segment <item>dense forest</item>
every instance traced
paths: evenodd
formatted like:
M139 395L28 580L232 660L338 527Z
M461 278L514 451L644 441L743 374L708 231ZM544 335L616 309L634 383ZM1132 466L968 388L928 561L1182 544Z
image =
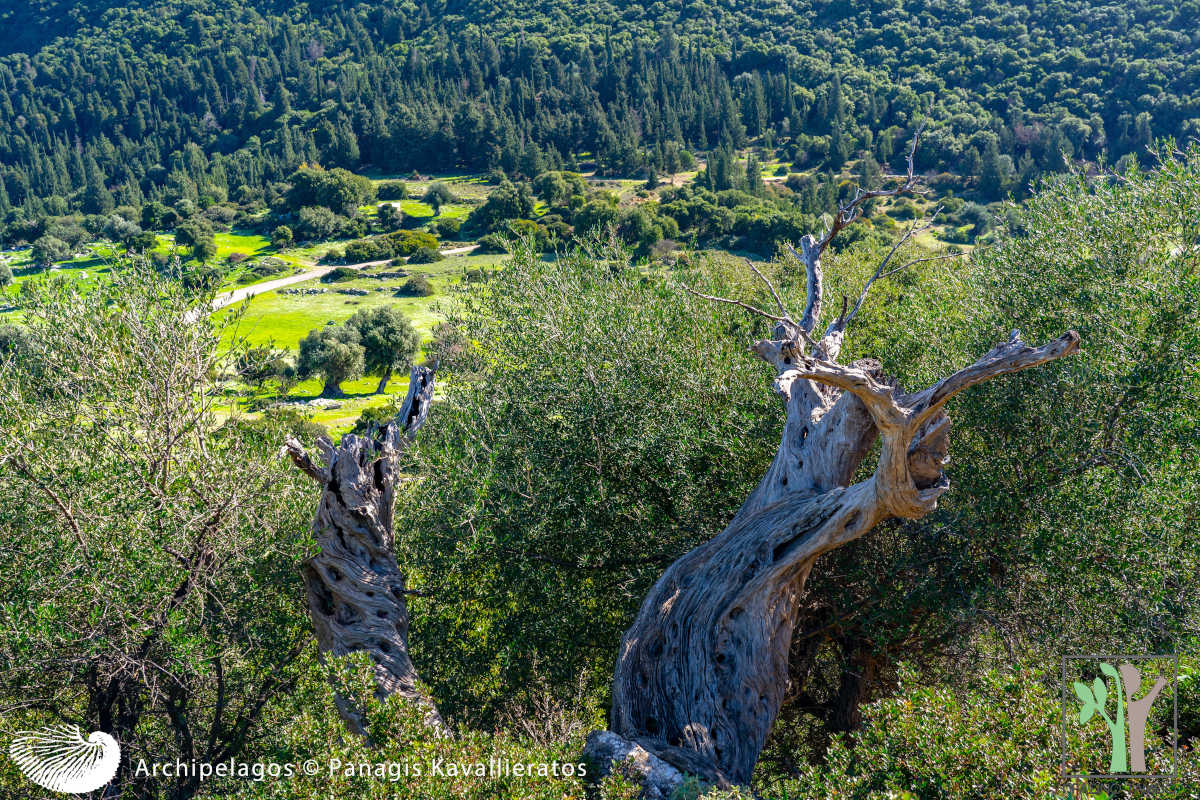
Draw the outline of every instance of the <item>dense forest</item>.
M530 178L545 170L594 163L601 174L675 173L689 157L754 141L775 149L797 169L839 166L860 150L890 164L918 116L929 110L935 122L923 147L922 168L973 177L985 201L1023 190L1034 175L1062 170L1065 159L1117 161L1166 134L1182 140L1200 133L1200 63L1195 62L1200 3L1144 0L1118 7L1063 0L1041 3L916 1L836 2L593 4L547 3L276 2L241 0L164 0L135 7L44 0L1 12L10 31L0 69L0 211L106 213L116 205L140 206L148 200L214 202L260 199L303 162L385 172L496 169Z

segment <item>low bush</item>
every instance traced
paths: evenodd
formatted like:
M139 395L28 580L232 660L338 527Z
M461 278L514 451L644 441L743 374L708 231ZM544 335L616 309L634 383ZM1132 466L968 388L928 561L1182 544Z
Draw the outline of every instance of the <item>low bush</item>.
M423 275L417 274L409 278L396 292L396 296L430 296L435 294L435 290L428 278Z
M346 246L345 253L346 260L352 263L358 263L391 259L396 253L394 245L390 238L381 236L364 239L352 242Z
M582 738L541 746L505 733L487 734L460 728L454 737L443 737L424 724L424 709L394 696L382 702L377 701L366 655L356 654L325 669L312 664L292 695L294 710L273 742L271 761L299 765L311 761L321 766L310 775L301 769L283 780L213 782L209 789L217 795L236 788L237 796L251 800L309 800L320 797L359 798L363 800L482 800L501 797L510 800L584 800L588 766L580 761ZM362 711L367 737L347 736L336 709L334 691ZM584 730L599 723L598 713L576 727ZM383 774L362 770L361 765L383 765Z
M445 257L435 248L422 247L417 249L408 259L408 263L419 264L423 264L432 263L443 260Z
M996 671L977 676L966 689L921 685L915 673L902 672L898 695L864 707L864 726L848 738L834 739L821 765L806 768L799 779L780 781L765 795L846 800L886 797L928 800L966 800L983 797L1034 800L1058 796L1062 751L1062 711L1058 673L1047 675L1032 670ZM1080 726L1076 715L1071 714L1066 729L1068 753L1097 753L1097 764L1067 763L1073 772L1104 770L1098 760L1106 759L1110 743L1104 725ZM1184 785L1194 785L1200 774L1200 757L1185 748L1180 751L1179 770ZM1180 798L1192 796L1180 789L1178 794L1167 791L1155 797ZM1099 791L1099 786L1079 786L1079 790ZM1084 792L1080 797L1101 797Z
M383 181L378 185L376 195L378 199L387 201L394 200L401 200L407 198L407 186L404 181L396 180Z
M458 218L447 218L443 217L436 220L433 224L433 228L437 235L443 239L453 239L459 236L462 226L462 220Z
M422 248L429 248L436 249L438 245L436 237L426 231L400 230L380 238L388 240L393 250L393 254L399 256L407 256Z
M499 233L489 233L479 238L477 242L477 252L482 253L509 253L507 237Z
M352 279L359 275L358 271L352 268L351 267L338 267L321 277L321 282L326 283L332 283Z

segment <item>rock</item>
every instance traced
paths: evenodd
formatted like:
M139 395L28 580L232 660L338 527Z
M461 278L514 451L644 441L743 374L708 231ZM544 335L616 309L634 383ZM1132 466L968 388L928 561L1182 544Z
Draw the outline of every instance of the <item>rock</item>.
M686 778L682 772L635 742L631 742L608 730L590 732L587 738L583 755L595 765L600 773L594 777L598 780L617 767L632 779L642 783L643 789L641 797L645 800L668 800Z
M370 293L367 289L350 288L340 289L336 290L339 294L355 296L364 296Z

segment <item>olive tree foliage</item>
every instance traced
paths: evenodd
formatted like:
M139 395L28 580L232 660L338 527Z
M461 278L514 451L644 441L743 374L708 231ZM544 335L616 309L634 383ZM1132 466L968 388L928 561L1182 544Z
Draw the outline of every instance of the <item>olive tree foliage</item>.
M963 410L975 420L1022 413L1039 415L1034 438L1019 443L1002 428L992 454L968 479L995 488L979 512L987 520L1020 520L989 556L1004 564L996 578L1005 591L993 610L1000 631L1015 645L1033 650L1123 647L1134 652L1186 651L1200 639L1200 543L1193 534L1200 463L1197 420L1200 379L1194 356L1200 349L1200 146L1180 151L1165 143L1153 168L1093 180L1076 173L1044 183L1035 198L1011 215L1007 242L982 254L975 282L988 314L1013 313L1029 326L1048 329L1071 315L1090 344L1066 373L1071 379L1023 397L993 389L966 402ZM1025 501L1009 495L1024 486Z
M413 654L446 714L490 724L525 697L535 683L570 692L582 674L593 687L607 683L617 640L647 585L680 552L717 532L739 498L752 487L777 429L772 398L754 389L764 370L740 351L756 321L732 317L631 266L627 251L591 244L548 264L526 246L518 246L507 267L455 299L430 356L439 359L443 396L414 447L414 471L426 477L399 493L397 549L413 588L431 596L413 598Z
M358 328L352 326L328 324L324 327L311 330L300 343L297 370L301 377L319 376L323 379L322 398L342 397L341 382L361 377L364 369L364 353Z
M72 250L69 244L54 236L44 235L34 241L31 250L32 261L39 266L47 268L55 263L71 258Z
M377 375L381 378L375 393L380 394L384 392L394 370L403 370L411 366L419 348L420 337L409 319L398 306L382 306L371 309L358 310L345 324L357 330L364 354L364 372Z
M59 280L32 281L23 296L24 345L0 357L0 541L4 541L0 601L0 720L10 730L65 722L113 733L125 755L111 797L191 796L200 789L198 777L139 777L129 767L140 759L218 762L238 755L260 738L296 676L297 658L312 642L295 567L309 545L306 527L311 501L296 472L276 457L283 432L267 424L217 423L214 378L226 367L221 328L195 309L207 308L211 298L191 295L177 282L136 264L123 263L86 292Z
M856 319L843 359L878 356L902 386L929 385L1020 327L1031 340L1044 340L1073 325L1089 343L1075 359L976 389L957 400L954 460L947 469L957 488L925 519L884 521L873 534L824 556L810 578L791 646L788 692L760 766L760 782L822 752L829 733L855 728L861 704L892 689L901 659L919 664L928 679L968 669L981 633L995 632L1012 658L1070 650L1086 642L1142 642L1148 652L1192 642L1197 555L1185 532L1194 485L1194 371L1182 354L1195 351L1197 155L1193 149L1149 171L1096 181L1074 176L1043 186L1025 211L1012 210L999 246L964 260L922 264L878 282ZM619 634L662 565L718 531L762 473L778 440L780 416L741 345L766 331L761 320L713 311L660 279L630 270L619 254L591 250L549 267L522 253L463 307L443 341L448 403L434 415L418 454L426 479L407 496L418 521L398 538L415 582L434 596L414 601L414 645L418 662L436 658L437 668L424 670L451 713L493 714L532 670L548 671L561 688L581 669L602 683ZM879 240L869 237L824 255L826 295L854 297L879 261ZM767 307L773 300L747 270L707 268L687 278L707 291ZM804 304L804 271L788 259L766 270L790 308Z

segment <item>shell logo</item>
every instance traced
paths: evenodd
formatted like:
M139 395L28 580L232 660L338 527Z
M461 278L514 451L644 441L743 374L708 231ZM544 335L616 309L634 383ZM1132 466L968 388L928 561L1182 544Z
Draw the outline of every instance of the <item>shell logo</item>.
M120 761L120 746L112 736L103 732L93 732L85 737L78 726L66 725L34 731L22 731L17 733L9 748L9 753L23 774L37 785L52 791L70 794L81 794L93 791L110 782L116 774Z

